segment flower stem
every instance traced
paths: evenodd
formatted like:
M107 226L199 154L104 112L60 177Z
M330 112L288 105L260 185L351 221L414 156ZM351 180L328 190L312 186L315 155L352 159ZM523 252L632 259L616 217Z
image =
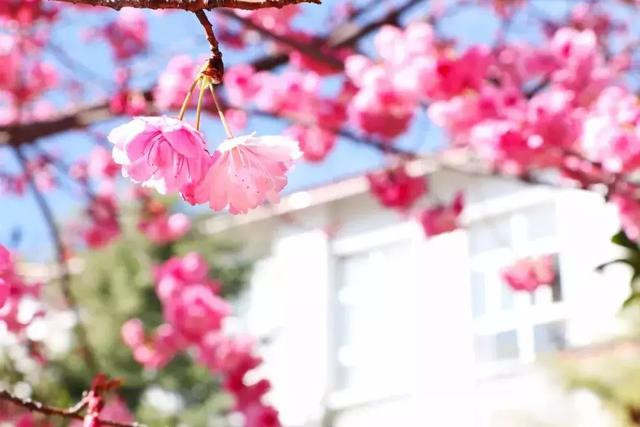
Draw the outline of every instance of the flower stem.
M224 128L226 134L228 138L234 138L233 134L221 108L216 95L212 84L209 84L209 88L211 92L214 102Z
M179 120L183 120L187 107L193 91L198 82L202 79L199 76L192 84L184 100L180 110L178 118Z
M198 131L200 128L201 109L202 105L203 96L206 89L206 85L208 84L207 78L205 77L201 77L200 82L200 88L197 105L196 112L196 119L195 126Z

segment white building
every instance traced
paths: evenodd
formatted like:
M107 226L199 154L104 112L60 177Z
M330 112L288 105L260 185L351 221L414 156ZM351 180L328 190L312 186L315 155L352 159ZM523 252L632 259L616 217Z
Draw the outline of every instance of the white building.
M615 335L622 327L615 317L628 291L628 274L623 267L607 269L604 274L593 271L597 265L615 258L616 250L608 241L618 228L615 212L596 194L575 190L561 190L463 174L453 171L429 172L431 194L448 201L456 190L465 190L467 202L463 218L464 229L426 240L419 223L380 206L368 193L365 178L352 178L286 197L277 207L261 209L247 216L214 218L207 223L208 231L243 242L257 262L251 286L242 305L249 331L268 341L263 353L266 361L264 369L274 386L270 399L280 411L285 426L386 427L440 426L602 426L613 425L597 400L584 393L567 394L536 361L557 350L590 344ZM511 292L500 280L498 271L520 257L553 253L557 258L559 278L553 286L540 289L533 295ZM412 166L425 169L423 162Z

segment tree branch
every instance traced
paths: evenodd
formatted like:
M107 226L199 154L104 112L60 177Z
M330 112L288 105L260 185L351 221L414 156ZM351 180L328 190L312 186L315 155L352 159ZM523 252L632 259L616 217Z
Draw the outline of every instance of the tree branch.
M81 4L106 7L118 10L124 7L155 9L179 9L191 11L204 10L211 10L217 8L231 8L247 10L254 10L271 7L280 8L289 5L304 3L309 3L320 4L322 0L56 0L63 2L75 4Z
M92 373L96 373L98 370L97 362L89 344L87 333L81 318L75 298L71 290L71 277L65 256L65 252L60 233L52 211L47 201L36 185L33 175L29 169L27 160L19 147L14 147L14 152L30 187L33 191L35 200L43 215L46 224L49 230L55 248L58 267L60 271L60 286L67 305L73 312L77 320L76 329L83 357Z
M0 126L0 146L7 144L15 147L33 143L38 139L43 138L74 129L82 129L114 117L109 108L109 100L71 110L52 118L29 123ZM318 44L327 44L331 47L340 47L353 46L377 28L383 25L396 23L399 17L418 4L428 0L409 0L381 18L374 20L363 26L352 25L347 23L341 23L325 37L317 41ZM258 70L270 70L288 62L288 54L277 54L260 58L251 64ZM147 100L153 101L153 90L148 90L143 93Z
M36 412L41 414L79 420L83 420L84 416L79 413L85 405L79 404L71 408L60 408L46 405L40 402L34 401L30 399L24 399L16 396L5 390L0 390L0 399L10 402L15 405L26 409L32 412ZM99 424L101 425L117 427L145 427L141 424L136 422L130 423L124 423L113 421L100 419Z

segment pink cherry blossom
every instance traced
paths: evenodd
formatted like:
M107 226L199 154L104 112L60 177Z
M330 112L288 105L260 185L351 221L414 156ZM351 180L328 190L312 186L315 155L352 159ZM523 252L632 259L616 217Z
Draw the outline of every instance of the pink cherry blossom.
M132 8L124 8L118 14L116 20L106 25L102 30L102 35L109 43L114 53L115 58L120 61L129 59L143 52L148 47L148 27L144 13L138 9Z
M231 67L225 71L224 80L224 88L226 91L229 101L235 106L244 106L257 94L260 89L259 82L254 77L256 73L253 67L245 64L242 64Z
M609 87L603 91L597 99L593 108L584 121L582 132L582 147L590 159L601 162L605 169L614 172L625 172L634 170L640 166L640 112L638 100L635 95L620 87Z
M259 137L252 134L225 140L213 155L213 162L206 176L194 191L192 195L186 197L188 201L200 203L209 202L209 206L217 212L228 206L232 214L245 213L263 203L267 200L272 203L279 202L279 193L287 184L286 174L293 164L294 160L299 158L301 154L297 142L284 136L267 136Z
M12 258L11 252L4 246L0 244L0 274L10 269L13 263Z
M142 322L138 319L130 319L123 324L121 328L121 335L123 340L128 347L134 348L144 344L145 339L144 328Z
M543 256L541 257L523 259L510 266L503 271L502 276L506 283L515 291L522 291L533 292L542 285L550 285L555 279L555 273L552 256Z
M161 214L149 219L144 220L139 223L139 229L152 241L159 244L171 242L179 239L185 235L191 228L191 221L187 215L181 213L171 214L172 215Z
M25 299L35 299L39 297L41 289L41 283L29 283L22 278L17 272L15 262L11 253L4 247L0 245L0 323L3 323L10 332L17 333L21 332L25 327L29 325L34 318L39 316L44 313L39 309L29 318L20 315L20 307Z
M167 65L166 69L160 73L154 92L154 101L157 108L163 111L173 108L175 109L180 108L186 95L187 89L196 76L200 66L199 62L187 55L178 55L171 58ZM195 96L190 102L195 105Z
M115 163L109 150L103 147L95 147L89 154L87 166L87 171L93 178L108 178L106 179L114 178L120 170L120 166L116 163Z
M299 12L299 9L297 5L290 5L280 8L265 8L253 11L237 10L234 12L241 16L247 17L256 24L269 31L279 34L283 34L288 32L292 21Z
M368 174L367 177L371 192L383 206L405 210L411 208L418 198L425 194L427 190L427 183L424 177L413 177L407 174L405 167L403 165L395 168Z
M425 209L420 215L420 221L427 237L432 237L444 233L456 230L459 226L459 217L463 209L464 204L463 193L457 193L450 205L439 204L435 206Z
M41 0L21 0L17 1L5 0L0 3L0 20L16 23L19 25L33 25L36 21L41 19L46 20L52 20L56 15L57 11L57 7Z
M640 241L640 201L637 199L625 194L614 194L611 198L611 202L617 207L619 214L622 228L629 239L636 241Z
M223 372L227 375L238 377L242 377L248 372L259 366L262 360L253 354L254 340L246 336L242 336L231 338L219 333L212 332L205 335L199 344L198 351L198 355L199 361L209 368L213 372Z
M285 132L286 135L299 142L299 146L305 159L310 162L322 162L331 151L335 144L336 140L336 135L332 132L316 126L310 126L294 125Z
M118 210L115 199L112 195L96 195L90 202L86 210L86 214L88 222L82 233L84 240L88 247L93 248L99 248L111 242L120 235L120 227L117 215Z
M213 288L205 284L193 284L185 287L180 288L173 298L165 302L164 311L164 315L168 322L174 326L177 332L191 342L198 342L205 333L220 329L223 318L230 314L231 310L230 307L223 299L216 295Z
M267 406L260 404L254 404L244 411L246 427L280 427L281 425L279 418L278 411L271 406Z
M109 141L114 144L113 155L114 161L122 166L123 175L129 177L135 182L154 188L162 194L178 190L183 186L192 182L199 182L204 176L209 159L203 135L184 121L162 116L164 117L138 117L127 123L112 130L108 137Z
M160 369L166 365L177 353L185 348L186 344L181 336L171 324L161 324L154 332L151 336L147 338L143 344L132 347L134 359L148 369Z

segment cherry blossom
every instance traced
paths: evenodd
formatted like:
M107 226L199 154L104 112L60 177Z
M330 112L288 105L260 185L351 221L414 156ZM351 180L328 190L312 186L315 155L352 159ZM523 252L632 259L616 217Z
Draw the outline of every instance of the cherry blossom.
M197 73L199 66L198 62L188 55L178 55L171 58L165 70L161 72L154 90L154 101L157 108L163 111L173 108L179 108L182 104L185 94L190 83L194 78Z
M148 47L148 31L146 19L144 13L138 9L130 8L124 8L117 16L115 20L105 26L99 35L106 39L112 48L115 58L120 61L128 59L143 52Z
M407 174L405 166L398 166L398 167L367 175L371 191L376 198L383 206L405 210L409 209L427 190L427 183L424 177L413 177Z
M122 172L125 177L129 177L134 181L153 188L163 194L178 190L183 186L192 182L199 182L205 174L209 156L206 150L206 145L203 135L198 131L183 121L167 117L137 117L131 121L112 130L108 137L110 142L114 144L113 157L116 162L122 166Z
M175 241L184 236L191 229L191 221L187 215L179 213L169 215L162 213L151 218L141 221L138 226L141 231L152 241L159 244L167 243Z
M444 233L456 230L459 226L459 217L462 212L464 205L463 193L457 193L449 205L439 204L428 208L422 211L419 218L425 233L427 237L432 237Z
M624 194L614 194L611 198L611 202L617 207L619 214L622 227L625 233L631 240L636 241L640 240L640 200Z
M279 193L287 184L286 174L295 160L301 156L298 143L289 138L281 136L265 136L259 137L252 134L225 140L218 148L214 154L212 164L203 180L186 199L191 203L203 203L207 200L212 210L219 211L228 206L231 214L245 213L266 201L273 203L279 201Z
M550 285L555 279L555 274L553 259L550 255L533 258L526 258L518 261L504 270L502 276L504 280L513 290L518 291L534 292L539 287L545 285Z

